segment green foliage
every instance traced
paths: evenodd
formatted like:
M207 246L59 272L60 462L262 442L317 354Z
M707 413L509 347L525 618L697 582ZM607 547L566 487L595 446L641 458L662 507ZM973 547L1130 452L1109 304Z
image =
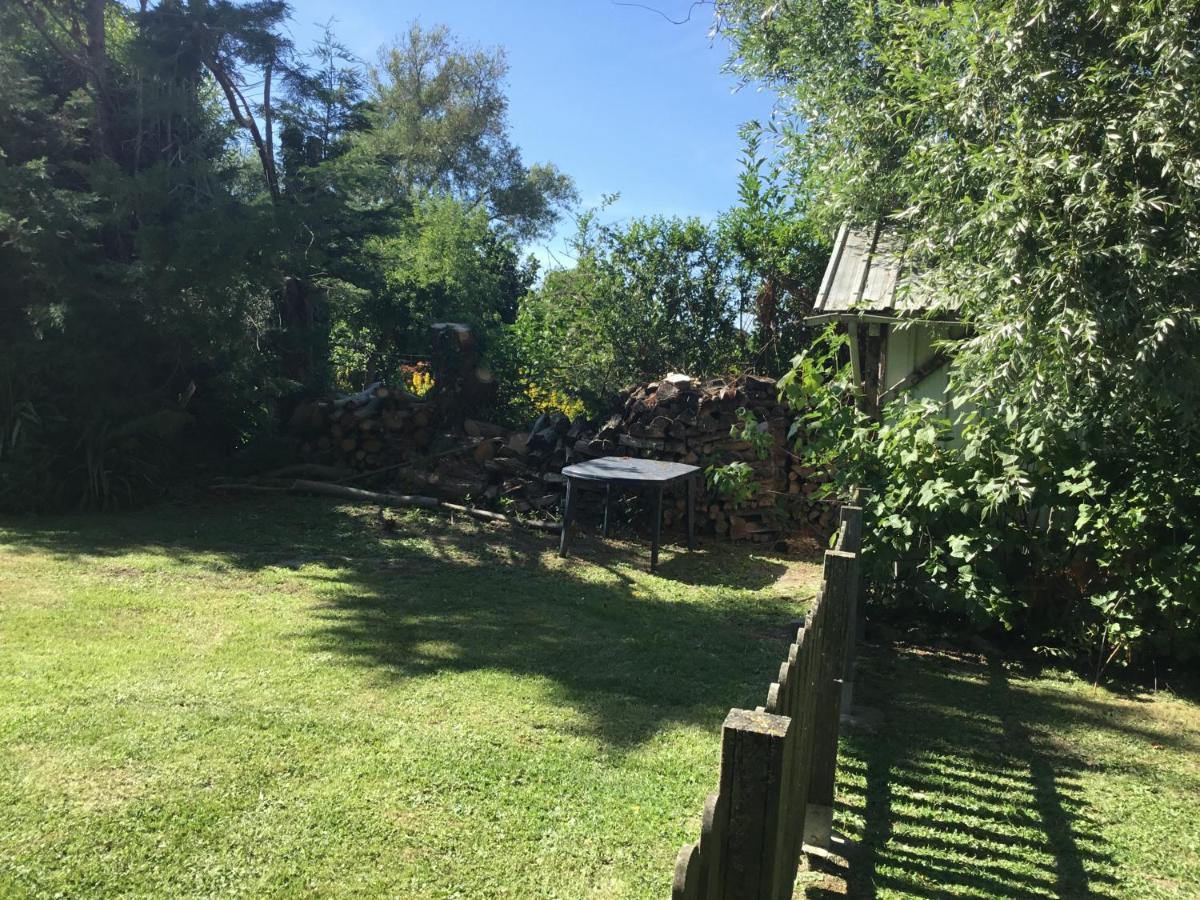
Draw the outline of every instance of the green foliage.
M859 411L855 403L857 390L847 361L849 338L830 323L807 348L793 359L791 369L778 379L780 395L798 414L790 427L789 437L803 452L811 465L818 470L838 473L847 490L864 481L865 473L853 466L860 454L843 456L842 452L848 441L869 442L873 437L873 422ZM822 494L828 494L830 490L822 486Z
M744 461L739 460L722 465L711 464L705 468L707 482L713 492L739 505L750 499L757 493L759 485L751 465ZM774 439L765 422L760 422L751 410L744 407L737 409L738 423L730 427L730 437L747 442L759 460L766 460L774 449Z
M574 244L576 262L572 268L549 272L539 287L522 300L512 339L530 378L542 385L555 385L600 410L621 388L677 370L699 377L723 373L746 358L746 343L737 326L743 309L744 288L734 252L718 230L695 219L636 218L623 227L600 224L594 211L582 215Z
M758 369L776 376L788 368L788 361L812 336L803 320L810 312L828 256L828 245L814 225L807 211L811 201L804 191L804 182L775 159L768 159L762 152L763 128L754 122L742 129L746 147L739 179L739 204L722 216L720 224L723 235L735 251L744 276L757 282L753 300L754 327L752 356Z
M0 300L0 507L25 509L71 503L110 505L148 495L183 464L225 458L270 428L300 392L352 387L394 371L403 354L426 351L428 325L439 318L468 321L495 343L536 273L518 254L519 240L548 229L574 188L553 166L525 166L506 133L503 55L463 52L443 29L410 33L410 47L387 56L392 75L372 79L328 29L311 54L299 56L287 37L283 2L145 3L139 10L100 0L78 5L32 0L0 9L0 272L7 287ZM401 77L415 72L432 80L419 90Z
M766 460L771 454L774 448L774 440L765 421L759 421L753 411L741 406L736 412L739 422L731 427L730 432L731 437L749 443L756 457L760 460Z
M383 281L376 292L345 292L335 309L334 371L338 384L360 385L380 378L393 378L404 357L428 350L428 325L441 321L458 321L473 325L488 347L497 340L501 325L514 322L519 298L529 289L537 270L532 260L522 262L513 243L494 230L485 209L469 207L450 197L429 197L418 204L411 215L388 234L367 240L364 250L377 267Z
M753 498L757 492L758 484L755 480L752 467L746 461L735 461L721 466L711 465L705 468L706 479L709 487L715 494L733 503L735 507Z
M507 100L502 83L509 69L503 51L464 47L443 26L425 30L415 23L395 43L381 50L378 65L371 70L371 127L358 142L357 151L376 162L380 178L379 189L394 196L418 198L430 195L450 196L471 207L483 207L505 235L519 242L548 233L562 209L577 200L572 180L550 164L526 165L508 133Z
M1195 162L1200 155L1195 103L1200 87L1195 41L1200 14L1193 3L1115 4L1086 1L1000 0L980 4L763 2L732 0L719 5L737 49L736 68L778 86L792 120L781 130L790 168L805 174L818 222L886 220L906 244L918 296L970 323L970 334L954 349L951 410L903 403L887 411L877 439L851 432L842 460L863 449L876 474L876 529L886 559L900 563L914 591L943 599L1038 639L1046 635L1088 648L1097 664L1137 652L1191 654L1200 646L1200 493L1200 357L1194 352L1200 331L1200 189Z
M7 87L0 95L0 264L7 288L0 296L0 424L6 448L0 459L0 507L25 509L64 503L107 504L135 499L149 490L172 465L185 455L232 446L260 420L271 389L270 372L255 342L270 331L271 307L265 260L279 244L269 209L238 192L239 172L229 153L230 137L196 62L200 49L186 42L167 58L159 52L165 32L179 38L179 31L156 10L137 19L110 7L106 66L101 74L58 52L70 22L32 18L26 8L0 10L0 66Z

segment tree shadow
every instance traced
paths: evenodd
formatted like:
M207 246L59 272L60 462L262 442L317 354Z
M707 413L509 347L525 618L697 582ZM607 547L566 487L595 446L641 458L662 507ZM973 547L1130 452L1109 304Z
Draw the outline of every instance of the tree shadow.
M1089 767L1089 760L1048 736L1057 728L1122 726L1077 699L1047 695L1011 681L999 659L973 660L911 650L895 651L875 648L863 656L855 701L885 711L878 731L850 730L842 739L836 825L852 839L846 865L824 864L818 868L829 880L806 890L809 897L832 896L873 897L882 892L931 897L984 896L1023 897L1115 897L1114 855L1100 836L1100 825L1083 796L1080 777Z
M784 653L790 629L806 598L762 594L788 568L784 563L715 541L690 557L682 547L663 554L664 574L646 573L639 547L596 541L575 559L558 560L554 536L425 515L340 508L320 499L267 496L105 516L82 516L29 522L0 536L11 550L37 549L90 566L136 551L192 562L214 572L253 573L272 567L290 568L318 601L309 631L293 636L316 653L331 653L398 683L443 673L498 670L538 679L552 698L578 712L578 726L616 752L632 750L672 723L717 729L730 706L756 706ZM684 585L689 566L702 574Z

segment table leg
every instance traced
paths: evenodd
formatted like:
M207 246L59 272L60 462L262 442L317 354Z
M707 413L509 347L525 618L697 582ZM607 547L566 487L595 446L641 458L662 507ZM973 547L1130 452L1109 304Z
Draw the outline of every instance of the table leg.
M559 556L564 557L568 556L569 534L570 526L574 518L577 489L574 479L567 477L566 492L560 541Z
M602 537L608 538L609 534L612 497L612 486L610 482L606 487L605 507L603 520Z
M687 549L691 552L694 548L695 518L696 495L697 489L695 476L687 479Z
M652 572L656 569L658 559L662 517L662 513L663 487L661 485L656 488L655 495L655 510L653 528L652 550L651 555L651 564L650 568Z

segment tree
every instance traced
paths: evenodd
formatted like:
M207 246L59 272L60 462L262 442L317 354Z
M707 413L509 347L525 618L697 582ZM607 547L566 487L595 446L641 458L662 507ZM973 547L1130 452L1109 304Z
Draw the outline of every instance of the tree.
M541 387L561 389L599 410L620 388L676 370L700 377L721 374L747 358L745 337L739 328L747 289L735 254L718 229L694 219L638 218L621 227L599 224L594 211L582 216L574 243L575 267L549 273L541 285L522 301L515 330L526 375Z
M413 199L429 195L448 195L467 205L486 209L492 222L520 242L546 233L557 219L559 209L575 201L573 181L550 164L526 166L508 134L507 101L502 85L508 69L503 51L463 47L442 26L426 31L415 23L397 43L380 51L379 64L371 70L372 130L363 136L360 149L381 162L385 176L378 189L385 194Z
M742 129L746 147L739 183L739 203L721 218L721 231L739 257L738 266L759 282L754 298L754 346L751 354L757 368L776 376L787 369L790 358L809 342L810 334L803 321L811 311L830 248L806 212L812 200L803 189L803 183L777 161L762 155L762 127L754 121Z
M964 317L972 334L956 347L951 379L958 406L947 418L936 410L896 406L872 441L855 428L843 434L843 467L875 483L875 551L883 562L900 561L907 585L928 603L949 604L1039 640L1062 638L1089 649L1098 665L1137 650L1194 654L1200 643L1200 570L1194 536L1200 532L1200 369L1200 187L1199 66L1194 49L1200 11L1194 3L1114 4L1080 0L1008 0L955 4L725 0L717 5L740 73L775 85L792 119L783 136L793 170L804 173L820 223L885 219L905 240L917 290Z
M370 126L366 102L367 80L360 60L335 37L330 24L326 24L319 40L307 55L313 64L301 63L293 67L288 76L288 97L277 112L283 124L280 138L284 159L285 172L296 173L303 167L313 167L341 156L350 148L352 137L368 130Z
M0 359L0 502L5 508L128 500L147 490L182 454L234 446L261 412L269 376L258 341L271 327L270 260L277 246L270 214L237 194L229 131L212 102L195 47L164 39L164 31L179 35L176 12L168 7L136 13L108 4L103 41L93 35L82 64L71 47L87 29L75 4L32 3L0 8L0 65L6 88L0 95L0 267L6 287L0 299L4 346Z

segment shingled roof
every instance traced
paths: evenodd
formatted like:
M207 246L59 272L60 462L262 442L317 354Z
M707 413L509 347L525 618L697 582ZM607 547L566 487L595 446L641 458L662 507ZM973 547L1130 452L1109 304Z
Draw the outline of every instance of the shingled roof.
M843 226L839 229L830 259L808 321L819 322L835 318L854 317L866 320L888 320L916 316L930 308L911 292L900 290L905 284L908 274L903 246L895 236L880 224L866 227Z

